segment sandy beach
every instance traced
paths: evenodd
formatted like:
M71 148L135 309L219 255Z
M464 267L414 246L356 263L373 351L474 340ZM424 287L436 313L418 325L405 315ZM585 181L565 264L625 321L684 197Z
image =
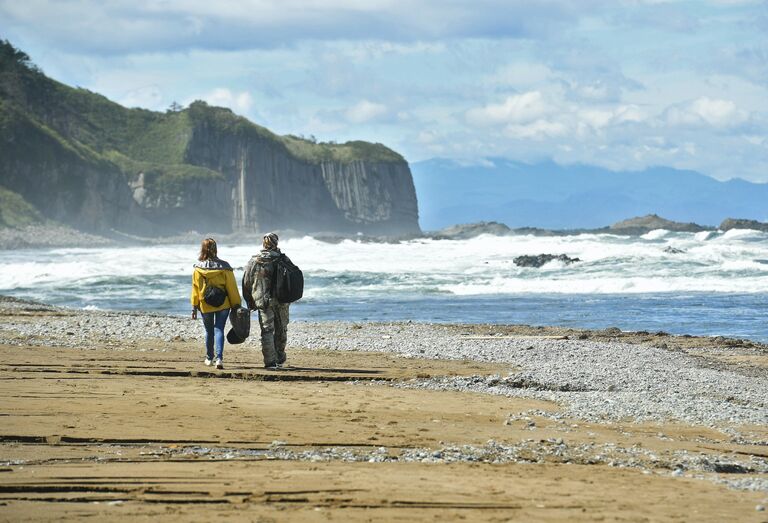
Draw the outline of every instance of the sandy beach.
M200 325L189 319L156 314L77 311L6 298L0 300L0 398L0 521L100 519L118 520L227 518L238 521L402 521L425 520L512 521L768 521L768 347L744 340L671 336L662 333L630 333L516 326L397 323L294 322L289 329L288 367L280 371L262 370L257 338L225 349L225 370L204 367Z

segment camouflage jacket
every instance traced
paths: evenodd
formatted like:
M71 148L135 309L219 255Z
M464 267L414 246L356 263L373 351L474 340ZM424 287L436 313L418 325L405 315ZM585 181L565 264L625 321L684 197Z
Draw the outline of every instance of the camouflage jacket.
M273 301L276 302L272 295L272 289L274 281L274 274L275 262L282 254L279 249L274 250L262 250L259 254L252 257L249 261L245 269L242 281L242 294L247 304L249 309L253 310L257 309L264 310L271 306Z

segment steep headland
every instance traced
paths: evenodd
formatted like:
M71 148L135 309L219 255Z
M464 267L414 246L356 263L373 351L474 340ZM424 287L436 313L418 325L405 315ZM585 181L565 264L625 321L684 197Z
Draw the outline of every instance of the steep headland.
M2 225L9 226L51 220L89 232L107 234L114 231L145 236L176 234L191 230L252 233L273 229L312 232L383 234L413 234L419 232L416 195L409 167L402 156L382 145L357 141L340 144L320 143L293 136L280 136L225 109L196 102L186 109L162 113L139 109L127 109L89 90L72 88L47 77L30 62L29 57L6 42L0 42L0 185L3 201L12 201L17 211L4 213Z

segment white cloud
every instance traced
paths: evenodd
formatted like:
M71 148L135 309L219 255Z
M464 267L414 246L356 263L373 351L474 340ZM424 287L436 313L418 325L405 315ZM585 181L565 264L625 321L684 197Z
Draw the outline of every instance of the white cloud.
M636 105L621 105L614 112L614 120L616 123L633 122L642 122L648 118L647 114L642 109Z
M636 105L621 105L613 108L595 108L587 106L576 111L576 115L580 122L588 125L595 130L627 122L643 122L647 117L643 111Z
M727 100L711 99L707 97L703 97L694 101L691 106L691 110L713 126L725 126L740 123L746 120L747 116L745 112L739 110L734 102Z
M668 124L676 126L695 126L708 125L722 128L735 126L745 122L749 116L747 112L739 109L733 101L721 99L715 99L704 96L690 102L673 106L667 109L665 116Z
M381 117L387 114L387 107L383 104L367 101L369 100L362 100L346 110L345 115L346 120L352 123L358 124L367 122Z
M759 146L764 144L768 144L768 139L764 136L748 135L744 135L743 138L745 140L750 144Z
M710 2L716 5L732 6L751 5L764 3L764 0L710 0Z
M617 80L610 82L603 80L595 80L588 82L568 80L569 93L572 98L589 102L598 102L616 100L620 98L622 86L623 87L622 83Z
M153 85L135 89L128 92L116 101L123 106L131 108L136 107L149 108L157 110L162 108L163 96L161 91L157 85Z
M765 0L708 0L701 3L673 0L673 6L653 5L663 0L543 0L539 3L521 0L415 0L411 4L389 0L285 0L221 0L109 1L0 0L0 18L6 37L26 51L48 74L68 84L83 86L126 105L165 110L173 99L185 104L197 98L228 107L279 132L310 135L339 141L364 138L388 144L411 160L432 156L467 157L550 158L559 154L586 164L612 163L616 168L665 164L767 180L768 99L764 12L747 6ZM660 19L680 15L682 31ZM645 141L652 136L664 136L664 142ZM686 25L685 18L695 18L699 25Z
M549 112L550 108L545 102L541 92L537 91L531 91L507 97L503 103L487 105L483 107L471 109L466 112L466 119L468 123L478 126L496 125L509 123L514 124L522 124L533 121Z
M279 2L272 0L165 0L161 2L145 0L81 0L53 2L49 0L26 0L22 2L0 2L0 18L10 26L32 25L40 35L61 48L101 54L122 54L181 51L192 49L243 49L268 48L310 40L378 40L394 42L436 41L459 38L541 38L554 29L572 27L581 18L613 4L607 0L582 0L576 8L567 0L548 0L537 4L522 0L479 0L472 2L433 0L414 0L408 3L390 0L286 0Z
M241 114L249 112L253 104L253 100L251 95L248 91L234 92L227 88L217 88L198 98L205 101L210 105L226 107L231 109L236 113Z
M418 133L416 140L423 145L427 145L434 144L438 139L437 134L431 131L427 130L423 130Z
M609 124L614 119L614 112L609 110L591 109L584 109L579 111L579 115L580 119L596 129L601 128Z
M507 87L528 87L538 85L552 80L554 73L550 68L543 64L531 62L516 62L509 63L497 69L493 74L486 77L484 81L491 85L497 85Z
M517 139L538 139L555 138L563 136L568 133L568 128L564 123L541 119L524 125L512 124L508 125L505 129L505 135Z

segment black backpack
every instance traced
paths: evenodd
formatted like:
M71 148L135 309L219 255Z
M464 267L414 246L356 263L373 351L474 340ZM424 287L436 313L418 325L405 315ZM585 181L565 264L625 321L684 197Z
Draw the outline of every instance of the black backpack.
M205 283L203 295L203 300L210 306L217 307L222 306L227 297L227 292L223 289L210 284L205 276L202 277Z
M273 294L279 303L291 303L300 299L303 295L304 280L302 271L283 254L274 262L274 283Z

